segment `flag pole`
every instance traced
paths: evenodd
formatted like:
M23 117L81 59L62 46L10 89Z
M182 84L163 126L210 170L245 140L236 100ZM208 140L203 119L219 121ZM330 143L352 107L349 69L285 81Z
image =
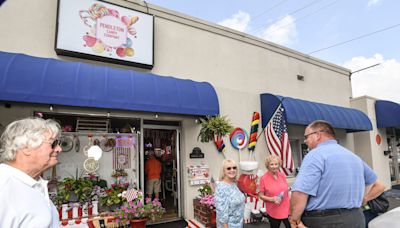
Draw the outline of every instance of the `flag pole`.
M271 117L266 126L265 126L257 137L256 140L258 140L258 139L262 134L265 130L267 126L271 120L272 118L276 113L282 104L284 99L286 98L282 98L282 99L275 110L273 114L272 116L271 114Z

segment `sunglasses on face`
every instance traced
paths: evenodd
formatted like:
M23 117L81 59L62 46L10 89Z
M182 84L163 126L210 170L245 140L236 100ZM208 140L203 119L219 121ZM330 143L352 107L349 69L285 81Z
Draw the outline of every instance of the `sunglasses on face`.
M231 169L236 170L238 168L235 166L231 167L228 167L226 168L229 172Z
M54 149L58 146L62 145L61 144L61 141L58 139L54 140L51 144L51 148Z

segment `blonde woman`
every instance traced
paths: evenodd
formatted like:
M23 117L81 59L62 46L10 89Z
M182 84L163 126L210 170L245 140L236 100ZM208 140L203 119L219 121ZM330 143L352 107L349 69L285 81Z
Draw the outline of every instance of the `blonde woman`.
M239 190L236 183L238 168L235 160L227 159L223 161L220 174L220 181L216 188L215 196L215 200L217 220L217 228L242 228L243 226L244 209L245 203L245 197L243 193Z
M265 161L265 165L268 171L261 177L260 182L260 191L259 196L266 204L267 217L270 223L270 228L279 228L282 221L286 228L290 228L290 224L288 219L290 207L290 202L288 194L288 185L286 180L286 176L280 172L280 168L282 164L281 160L278 156L274 155L269 155Z

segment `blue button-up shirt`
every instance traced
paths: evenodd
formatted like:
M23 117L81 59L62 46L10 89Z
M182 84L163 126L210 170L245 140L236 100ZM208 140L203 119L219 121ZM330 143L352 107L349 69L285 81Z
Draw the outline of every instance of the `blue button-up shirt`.
M377 176L368 165L352 152L345 148L337 144L336 140L329 140L319 144L306 155L300 168L300 171L292 187L292 191L304 192L310 196L305 211L316 210L321 210L337 208L357 208L361 206L364 193L365 187L373 183L377 180Z

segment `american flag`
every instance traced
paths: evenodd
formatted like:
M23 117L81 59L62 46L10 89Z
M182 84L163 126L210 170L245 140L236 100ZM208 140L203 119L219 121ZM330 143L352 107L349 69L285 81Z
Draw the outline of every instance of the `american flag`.
M290 144L287 129L286 123L284 115L284 109L281 103L274 114L271 118L266 127L265 134L268 150L269 148L270 153L276 155L282 159L282 171L287 175L292 174L294 166Z

